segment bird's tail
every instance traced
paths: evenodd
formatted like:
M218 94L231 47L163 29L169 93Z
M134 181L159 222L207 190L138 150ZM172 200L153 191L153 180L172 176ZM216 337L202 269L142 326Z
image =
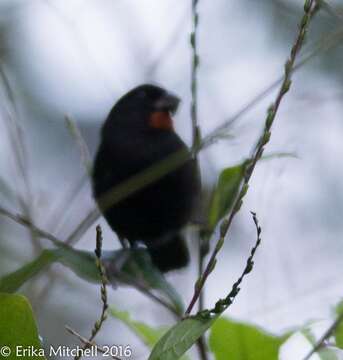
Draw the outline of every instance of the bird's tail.
M165 272L172 270L181 268L187 265L189 261L189 252L185 240L181 234L175 234L167 239L163 239L163 241L155 241L147 245L153 263L160 271Z

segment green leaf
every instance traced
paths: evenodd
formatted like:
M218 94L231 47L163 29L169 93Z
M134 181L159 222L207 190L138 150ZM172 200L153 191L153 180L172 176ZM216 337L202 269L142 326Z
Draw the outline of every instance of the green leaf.
M146 345L151 349L166 331L165 327L155 329L145 323L133 320L128 312L122 311L117 310L114 306L110 306L109 310L109 314L122 322L130 328L143 342Z
M167 332L158 342L151 353L148 360L175 360L180 358L202 335L207 330L208 330L218 317L218 315L212 316L205 316L198 314L196 315L185 319L179 322L169 330Z
M52 262L56 260L56 255L52 252L48 250L44 250L36 259L29 263L25 265L17 271L11 273L0 278L0 292L14 293L27 281L36 275L45 268Z
M122 284L133 285L137 284L146 289L156 289L167 299L172 303L177 313L182 314L184 309L184 305L180 296L176 291L166 280L163 274L153 265L149 253L144 249L121 249L123 250L104 252L103 261L105 266L107 276L111 283L121 282Z
M147 288L152 288L157 290L167 299L172 303L176 311L181 314L183 313L183 303L179 295L176 291L166 280L162 273L152 265L150 257L146 250L142 249L125 249L116 251L103 251L103 258L108 278L114 283L118 282L122 284L132 285L132 281L137 282ZM70 269L77 275L87 281L95 283L100 283L100 278L99 273L95 263L95 256L93 252L77 250L67 246L56 249L43 250L40 256L13 273L8 274L0 278L0 291L13 293L19 289L22 285L40 272L53 262L59 262Z
M53 250L49 250L58 256L56 260L73 271L76 275L85 280L90 282L97 283L101 282L98 268L96 266L95 258L95 254L92 252L78 250L71 248L65 247Z
M213 191L210 203L208 215L208 224L207 233L211 234L221 219L226 215L227 215L232 207L242 183L247 163L247 161L245 161L233 167L225 168L220 174L215 188ZM261 160L270 160L270 159L287 157L298 158L295 153L281 152L276 152L263 156Z
M148 360L166 360L179 359L213 324L217 319L232 303L240 290L240 286L245 276L251 271L253 264L253 257L261 240L259 236L260 230L256 218L254 218L255 223L258 228L258 237L255 245L252 249L246 265L240 277L232 286L231 290L225 298L218 300L213 308L209 310L204 310L193 316L191 316L182 320L170 329L159 341L154 348Z
M213 192L208 216L208 229L211 234L220 220L229 212L232 207L237 195L241 185L243 178L245 170L246 163L245 162L236 166L224 169L220 174L218 180L217 185Z
M318 355L320 360L339 360L341 359L334 348L322 348L315 354Z
M286 338L271 335L259 328L249 324L238 322L225 318L219 318L211 329L209 340L210 347L215 356L215 360L227 360L230 353L230 360L277 360L278 356L279 348Z
M45 359L44 355L44 351L39 340L38 332L31 306L27 299L20 295L0 293L0 350L2 357L10 360L19 358L28 359ZM9 356L5 356L4 350L9 352L8 347L11 353ZM24 350L30 351L30 354L24 354Z
M14 293L29 280L38 274L52 263L58 261L71 269L79 276L88 281L96 282L100 281L99 273L95 265L95 258L93 254L85 251L81 251L66 247L57 249L45 250L34 260L25 265L16 271L6 275L0 278L0 291L3 292Z
M109 309L109 314L121 321L130 329L131 329L134 334L143 341L144 344L151 348L155 345L160 338L168 331L168 327L164 327L154 328L142 322L137 321L133 320L128 312L124 311L119 311L112 305ZM189 360L189 358L185 355L180 359L185 360Z
M336 345L338 348L343 349L343 319L339 324L335 331L335 335ZM337 305L336 310L337 316L342 316L343 312L343 301L342 301Z

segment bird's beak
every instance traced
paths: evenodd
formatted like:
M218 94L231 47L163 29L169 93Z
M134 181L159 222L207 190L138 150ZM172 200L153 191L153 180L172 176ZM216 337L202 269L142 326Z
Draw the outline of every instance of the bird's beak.
M165 111L169 112L173 114L177 111L180 101L180 99L175 95L170 93L166 93L160 98L155 102L154 107L155 111Z

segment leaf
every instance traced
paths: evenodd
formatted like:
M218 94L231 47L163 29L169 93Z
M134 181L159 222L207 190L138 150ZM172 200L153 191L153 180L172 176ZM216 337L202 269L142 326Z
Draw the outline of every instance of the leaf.
M34 260L25 265L16 271L6 275L0 278L0 292L14 293L29 280L38 274L52 263L58 261L71 269L79 276L88 281L95 282L99 282L100 280L98 271L95 265L94 255L85 251L80 251L65 247L67 248L52 249L50 250L46 249Z
M233 285L230 291L226 297L217 301L212 309L208 310L204 310L193 316L188 317L182 320L170 329L158 342L154 348L148 360L166 360L179 359L213 324L217 319L233 302L240 290L241 283L246 275L250 273L253 266L253 258L261 241L260 234L260 229L255 214L253 214L255 224L257 228L257 238L255 246L253 247L251 251L245 267L241 275Z
M238 322L225 318L219 318L211 329L209 340L210 347L215 356L216 360L228 360L228 354L230 354L230 360L277 360L278 356L279 348L286 339L285 337L278 337L267 333L259 328L249 324Z
M98 268L96 267L95 258L95 254L92 252L78 250L71 248L66 247L52 250L57 256L56 260L73 271L77 275L81 278L85 280L90 282L97 283L101 282Z
M103 251L103 257L107 275L112 282L116 284L118 283L132 285L131 280L138 282L148 288L152 288L157 290L162 294L171 302L178 313L183 313L183 303L179 295L176 291L166 280L162 273L152 265L149 254L143 249L124 249L115 251ZM64 246L56 249L43 250L40 256L16 271L0 278L0 291L12 293L16 291L26 282L39 273L49 265L54 262L59 262L70 269L77 275L87 281L95 283L100 283L100 278L99 273L95 263L95 256L93 252L77 250L67 246Z
M153 265L149 253L144 249L124 249L114 252L109 252L104 254L104 262L107 275L111 281L119 281L127 284L138 283L146 288L150 288L158 290L162 294L171 301L178 313L182 314L184 310L183 302L180 296L165 278L163 274Z
M121 311L117 310L114 306L110 306L109 310L109 314L114 317L121 321L131 329L143 342L146 345L151 349L155 344L161 337L166 331L165 327L155 329L145 323L136 321L132 319L129 313L125 311Z
M237 165L233 167L227 168L222 171L219 176L216 188L214 189L210 205L208 217L208 229L211 234L218 223L230 210L237 195L241 185L245 171L246 163L244 163Z
M212 316L203 316L198 314L196 315L185 319L179 322L169 330L167 332L158 342L151 353L148 360L175 360L180 358L202 335L207 330L208 330L218 317L218 315Z
M121 311L117 310L113 305L109 309L109 314L121 321L130 328L135 335L142 340L144 344L151 348L155 345L160 338L165 334L168 328L164 327L154 328L142 322L136 321L132 319L129 313L125 311ZM189 360L188 356L182 356L181 360Z
M341 320L335 331L335 335L336 345L338 348L343 349L343 320ZM341 301L336 307L336 312L338 314L336 315L341 317L343 313L343 301Z
M27 299L20 295L0 293L0 342L1 346L0 349L2 357L10 360L19 358L28 359L45 359L44 355L44 351L39 340L38 332L31 306ZM31 351L31 355L24 355L23 350ZM8 347L11 353L8 357L4 351L9 352Z
M29 263L25 265L17 271L11 273L0 278L0 292L14 293L27 281L36 275L45 268L52 262L56 260L56 255L52 252L48 250L44 250L36 259Z
M215 189L214 189L210 203L208 217L208 228L206 229L208 234L212 234L219 221L229 212L232 207L242 183L242 182L247 164L247 160L233 167L225 168L220 174ZM295 153L281 152L274 153L271 153L263 156L261 160L270 160L270 159L287 157L298 158Z
M337 354L336 349L327 347L328 348L323 348L319 350L316 354L319 358L321 360L339 360L343 358Z

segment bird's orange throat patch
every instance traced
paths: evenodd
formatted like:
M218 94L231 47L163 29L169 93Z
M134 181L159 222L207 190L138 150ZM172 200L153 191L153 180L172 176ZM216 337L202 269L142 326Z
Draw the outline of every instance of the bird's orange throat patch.
M170 112L162 111L156 111L151 114L151 115L149 119L149 126L152 128L164 130L168 130L170 131L174 129L173 125L173 121L169 113Z

